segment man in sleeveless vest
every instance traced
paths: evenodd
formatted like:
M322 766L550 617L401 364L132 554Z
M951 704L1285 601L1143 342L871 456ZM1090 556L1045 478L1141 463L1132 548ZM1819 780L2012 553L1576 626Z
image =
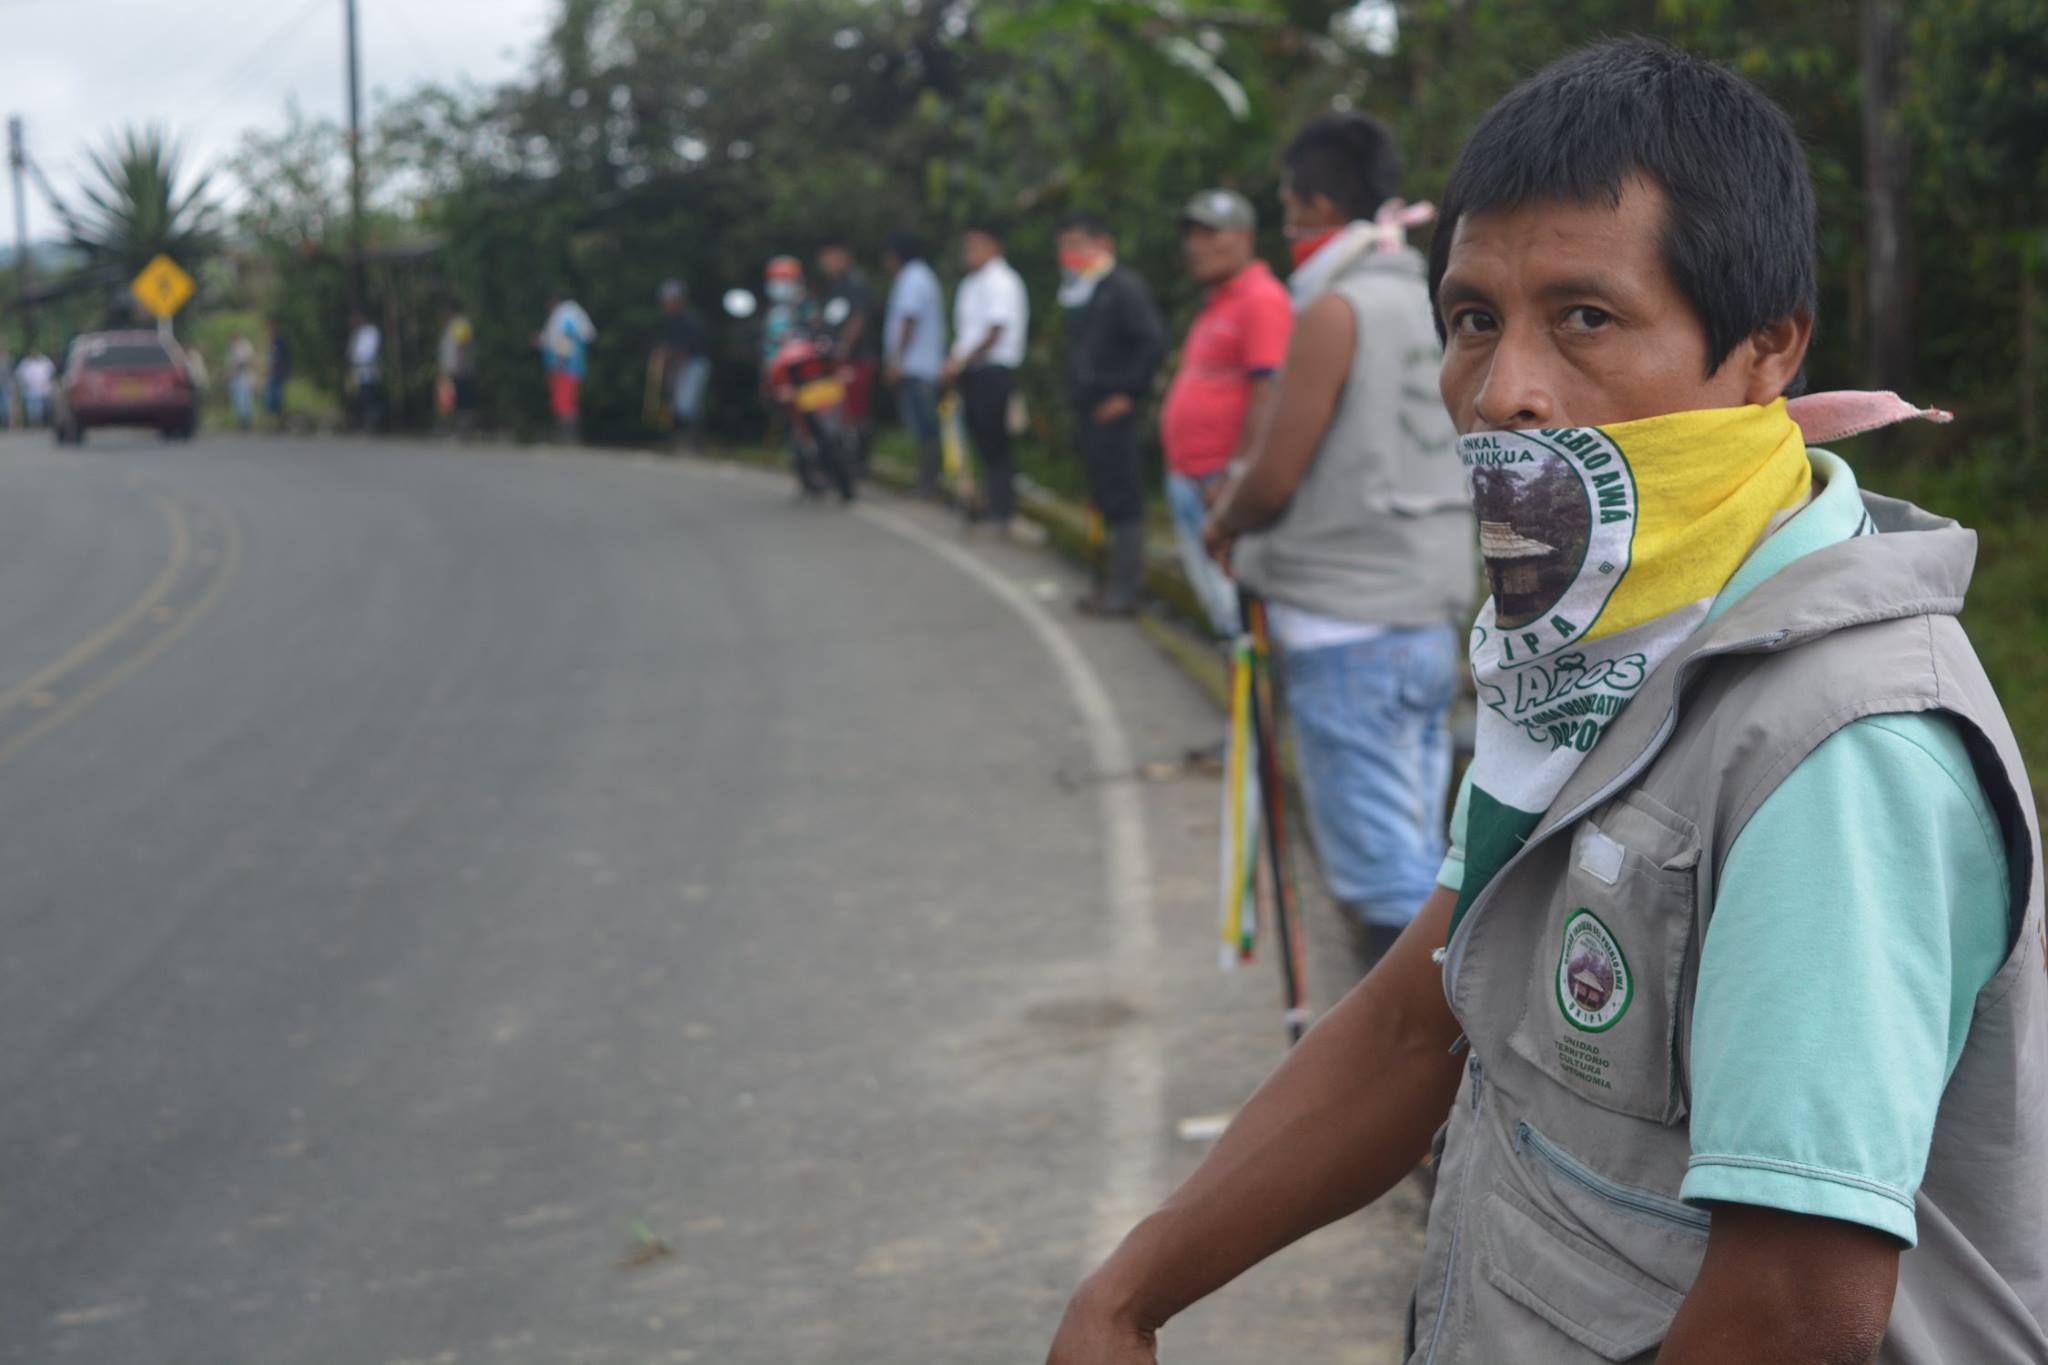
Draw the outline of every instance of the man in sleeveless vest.
M1651 42L1628 39L1568 57L1511 92L1474 131L1450 180L1429 273L1446 349L1441 381L1476 505L1492 590L1469 645L1482 705L1477 750L1437 892L1376 970L1304 1039L1188 1181L1077 1292L1053 1349L1054 1365L1151 1362L1165 1321L1267 1255L1383 1193L1434 1148L1438 1181L1409 1326L1411 1363L1632 1361L2017 1365L2048 1360L2048 990L2038 822L2012 731L1957 620L1974 564L1975 536L1951 522L1860 489L1847 463L1820 445L1916 412L1891 394L1793 398L1815 319L1815 203L1799 140L1780 110L1735 74Z
M1241 585L1263 598L1285 680L1309 822L1321 871L1371 961L1398 937L1428 893L1442 859L1451 761L1448 716L1455 685L1459 639L1474 597L1473 525L1451 428L1433 385L1440 355L1419 255L1382 214L1399 206L1400 156L1390 129L1362 114L1328 114L1309 123L1284 151L1282 198L1297 267L1289 281L1298 315L1268 424L1249 446L1243 471L1221 492L1204 535Z

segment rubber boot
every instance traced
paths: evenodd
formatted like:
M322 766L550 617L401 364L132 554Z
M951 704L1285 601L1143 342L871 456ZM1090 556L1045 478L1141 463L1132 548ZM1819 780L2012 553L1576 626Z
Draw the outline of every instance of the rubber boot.
M1104 596L1112 611L1134 612L1137 606L1142 582L1145 560L1145 527L1141 519L1111 527L1109 570Z

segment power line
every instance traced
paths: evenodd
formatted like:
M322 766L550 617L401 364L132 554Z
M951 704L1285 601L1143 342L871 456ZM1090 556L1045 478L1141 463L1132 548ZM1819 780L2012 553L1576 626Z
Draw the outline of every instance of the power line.
M222 96L194 118L193 122L203 124L215 116L241 93L242 82L255 73L265 60L276 55L276 50L296 36L298 30L316 13L329 7L333 0L307 0L309 1L264 35L247 55L230 69L229 74L210 84L223 92Z

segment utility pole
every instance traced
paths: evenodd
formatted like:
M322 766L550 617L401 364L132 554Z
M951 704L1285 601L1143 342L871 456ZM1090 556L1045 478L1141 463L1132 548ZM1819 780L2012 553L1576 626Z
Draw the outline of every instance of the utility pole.
M1911 226L1911 147L1900 124L1900 56L1905 44L1902 0L1861 0L1858 6L1866 239L1867 360L1872 387L1906 390L1914 361L1912 313L1915 262Z
M356 0L343 0L345 17L348 96L348 146L350 163L349 298L351 311L363 308L363 188L360 139L360 75L358 49Z
M24 174L27 161L22 118L14 114L8 120L9 154L14 202L17 252L15 260L15 276L18 310L23 320L24 342L32 341L34 330L33 310L29 299L32 269L28 248Z

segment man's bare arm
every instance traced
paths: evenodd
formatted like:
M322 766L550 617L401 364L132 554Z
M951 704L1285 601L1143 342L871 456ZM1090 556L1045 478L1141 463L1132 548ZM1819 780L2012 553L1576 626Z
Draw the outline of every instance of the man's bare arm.
M1003 323L990 324L981 341L969 351L957 356L948 362L943 371L949 381L978 363L991 352L1001 339L1004 331Z
M1275 410L1278 387L1277 372L1267 372L1249 380L1247 407L1237 446L1231 453L1230 465L1234 467L1246 462L1262 438ZM1218 495L1223 491L1219 484Z
M1463 1061L1450 1051L1461 1031L1448 1007L1432 951L1444 942L1455 896L1440 889L1377 967L1304 1038L1244 1108L1200 1167L1158 1211L1143 1221L1076 1294L1051 1351L1048 1365L1122 1365L1150 1360L1152 1335L1170 1318L1299 1238L1366 1205L1399 1182L1423 1158L1457 1091Z
M1847 1222L1759 1207L1725 1203L1716 1205L1705 1260L1658 1356L1659 1365L1716 1365L1720 1362L1766 1360L1786 1365L1866 1365L1879 1349L1889 1321L1897 1280L1900 1245L1880 1231Z
M1350 303L1332 294L1316 301L1299 317L1290 341L1287 358L1268 403L1270 417L1246 423L1248 445L1243 472L1223 495L1213 514L1220 531L1232 538L1267 526L1283 513L1311 467L1347 381L1354 353L1356 324Z
M838 349L839 359L850 360L856 356L861 341L865 334L867 319L864 313L856 311L848 320L841 336Z

